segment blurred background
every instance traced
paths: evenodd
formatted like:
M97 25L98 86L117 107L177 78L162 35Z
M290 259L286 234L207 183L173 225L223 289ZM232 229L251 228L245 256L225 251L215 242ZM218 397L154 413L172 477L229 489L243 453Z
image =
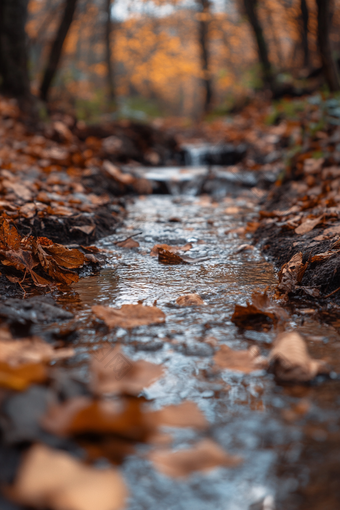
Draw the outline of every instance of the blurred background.
M168 116L179 116L196 119L203 115L216 116L235 111L245 105L257 91L266 90L274 99L287 94L295 96L322 88L334 90L339 89L339 78L330 78L326 60L331 58L335 67L340 53L340 0L66 0L2 0L0 67L4 90L6 86L6 32L13 31L7 38L16 37L16 45L20 39L20 23L24 28L27 65L31 92L56 108L71 112L79 119L98 122L103 116L109 120L128 118L139 120ZM22 88L24 80L19 72L14 78ZM22 91L15 94L13 84L8 83L7 88L14 95L23 95ZM16 65L24 58L17 47L19 58L14 59Z

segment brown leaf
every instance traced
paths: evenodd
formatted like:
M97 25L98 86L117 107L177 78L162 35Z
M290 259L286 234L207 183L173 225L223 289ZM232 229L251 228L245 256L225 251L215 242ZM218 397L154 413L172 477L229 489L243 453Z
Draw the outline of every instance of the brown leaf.
M285 310L271 301L266 292L262 294L256 292L252 294L252 304L247 303L247 306L235 305L235 309L233 314L231 320L235 325L242 329L253 329L257 330L268 329L274 326L276 326L279 321L285 321L287 318L287 314Z
M23 364L19 366L13 366L7 363L0 361L0 386L18 391L23 391L31 384L44 382L47 378L47 369L43 364L29 363Z
M176 304L183 307L190 306L194 306L203 305L205 304L201 297L197 294L188 294L186 295L181 296L176 300Z
M246 373L250 373L253 371L261 369L267 366L266 361L259 354L259 350L256 346L252 346L251 348L247 350L235 351L226 345L222 345L218 352L214 355L214 361L217 366L221 368L236 371L240 371Z
M1 218L0 231L0 242L4 247L1 249L10 250L16 250L20 249L21 245L21 237L18 233L16 228L9 220Z
M140 304L136 305L123 305L119 310L111 307L107 307L100 305L93 306L92 310L98 318L104 321L106 325L110 328L118 327L127 328L127 329L145 325L160 323L164 322L166 316L159 308L155 307L145 306Z
M92 357L90 370L91 374L91 381L90 385L93 392L97 394L110 393L121 393L133 395L138 395L144 388L149 386L163 375L163 367L143 360L133 361L128 358L122 353L119 345L114 347L108 346L101 349Z
M296 332L291 331L279 334L275 341L274 346L269 356L270 366L270 370L274 373L278 380L287 381L306 382L311 380L319 373L326 373L330 371L322 360L316 360L311 358L308 353L306 344L303 338Z
M124 248L135 248L140 246L139 242L131 238L130 238L123 241L116 243L116 246Z
M65 403L51 406L47 413L41 420L41 424L44 429L54 434L62 436L75 436L89 433L94 434L114 434L129 440L144 442L155 429L154 425L143 408L144 400L133 397L124 397L114 400L94 400L88 397L78 397L67 400Z
M172 253L176 253L180 251L184 251L184 252L188 251L192 248L192 244L190 243L185 244L187 245L179 246L172 246L165 244L158 244L154 245L150 253L151 256L158 256L159 252L159 250L164 250L168 251Z
M75 352L73 348L55 349L49 344L45 342L39 337L34 337L30 338L17 340L0 340L0 361L5 362L12 366L18 366L29 363L42 363L57 359L64 359L73 356Z
M121 184L126 185L131 185L134 183L135 179L132 175L128 173L124 173L117 167L113 165L110 161L106 160L103 163L103 168L109 176L113 178L113 179Z
M207 429L208 423L204 415L194 402L187 401L180 404L167 406L157 411L150 412L150 416L153 422L160 426L177 427L192 427L198 429Z
M112 468L98 469L87 466L67 453L62 451L54 450L43 445L34 445L27 452L20 467L14 483L5 493L14 501L31 507L40 508L48 507L52 510L120 510L124 507L127 496L127 490L122 477L117 470Z
M295 229L295 233L301 235L305 234L309 232L322 221L323 217L323 215L320 216L314 219L307 219L300 224L300 226Z
M333 237L336 235L340 234L340 225L338 224L339 225L335 225L324 230L322 234L314 238L315 241L322 241L329 238Z
M308 266L308 260L304 265L302 261L303 259L302 253L300 252L292 257L289 262L283 265L278 275L279 279L279 283L277 287L278 290L286 294L290 292L294 292L297 284L301 283L304 274Z
M167 250L161 249L159 249L158 254L158 261L161 263L168 265L191 264L197 263L205 261L209 259L209 257L204 257L194 258L196 259L186 256L180 256Z
M176 451L168 450L152 452L149 457L159 471L168 476L176 478L188 477L193 472L198 471L207 472L219 466L228 467L235 467L243 460L238 457L229 455L216 443L209 439L205 439L196 444L193 448L189 449Z
M70 229L71 231L76 230L80 231L86 234L87 235L91 234L95 229L96 228L95 225L86 225L82 226L75 226Z
M56 243L49 246L44 246L44 250L52 256L54 260L58 265L68 269L73 269L81 267L84 263L85 257L84 259L84 254L77 249L70 249L66 248L62 245Z

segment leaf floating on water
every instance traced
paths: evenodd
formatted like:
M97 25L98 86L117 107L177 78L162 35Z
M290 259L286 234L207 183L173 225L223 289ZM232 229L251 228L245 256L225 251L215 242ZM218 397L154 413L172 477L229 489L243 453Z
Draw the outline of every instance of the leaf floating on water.
M266 330L272 328L270 327L275 326L280 322L284 322L288 316L284 309L274 303L265 292L262 294L256 292L252 294L252 304L247 303L247 306L238 305L236 304L231 320L235 325L242 329Z
M286 294L296 291L296 286L301 283L304 274L308 266L308 261L303 265L303 257L301 251L292 257L289 262L283 265L278 275L279 279L279 283L277 287L278 290Z
M205 257L193 258L186 256L181 256L164 249L159 249L158 254L158 261L163 264L170 265L189 264L193 264L205 261L209 259L209 257Z
M239 457L230 455L226 452L216 443L209 439L205 439L196 444L193 448L178 451L166 450L153 452L148 456L158 470L169 477L178 478L185 478L195 471L207 472L217 467L236 467L243 460Z
M161 323L165 321L166 316L159 308L155 307L145 306L140 304L136 305L123 305L119 310L111 307L107 307L100 305L93 306L92 310L97 317L105 322L105 323L109 328L120 327L128 329L140 326Z
M133 361L126 357L121 351L120 346L108 346L98 350L92 358L90 370L91 374L91 381L90 385L92 390L95 394L114 393L120 393L134 395L138 395L144 388L149 386L163 375L164 370L162 366L143 360Z
M191 243L187 243L186 245L182 246L172 246L165 244L155 244L150 253L151 256L158 256L160 250L164 250L168 251L172 253L176 253L181 251L185 252L191 250L193 246Z
M246 350L235 351L226 345L222 345L218 352L214 355L214 361L217 366L223 369L227 369L246 373L250 373L256 370L262 369L267 367L267 361L260 354L260 352L257 346L252 346L250 349Z
M5 491L12 500L21 504L36 508L43 508L47 507L52 510L121 510L124 506L128 494L124 481L118 470L112 468L98 469L87 466L67 453L49 448L43 445L35 445L30 448L24 458L13 485Z
M205 304L201 297L197 294L188 294L186 295L181 296L176 300L176 304L183 307L190 306L196 306L203 305Z
M270 370L274 373L278 380L285 381L306 382L310 381L319 373L328 373L329 369L324 361L311 358L308 353L306 343L302 337L296 332L288 332L282 333L275 339L274 347L271 351L269 358L270 366Z

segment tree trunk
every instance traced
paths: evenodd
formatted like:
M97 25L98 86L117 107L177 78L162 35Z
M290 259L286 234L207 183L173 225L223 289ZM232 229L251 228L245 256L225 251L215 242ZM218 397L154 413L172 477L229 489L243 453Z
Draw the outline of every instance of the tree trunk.
M303 59L304 64L303 64L306 69L309 65L309 52L308 35L308 31L309 13L308 6L306 0L301 0L300 6L301 12L301 41L303 50L304 60Z
M109 96L110 101L113 102L115 98L114 77L114 73L112 61L111 44L112 23L111 18L111 9L112 5L111 0L106 0L106 13L107 15L105 35L106 54L107 76L107 80Z
M1 88L4 94L18 98L20 107L27 113L33 107L34 99L30 92L30 83L28 69L27 40L25 29L28 0L0 0L0 74L2 79Z
M65 0L64 10L56 36L50 51L47 67L45 71L40 89L40 96L42 100L47 101L51 85L57 71L62 52L63 45L70 27L72 23L76 7L77 0Z
M318 11L318 44L323 67L323 71L328 85L331 92L338 91L340 90L340 82L337 67L332 55L331 45L329 37L330 29L330 4L329 0L316 0Z
M262 75L263 81L265 86L273 90L274 86L274 77L272 67L269 58L268 50L262 27L259 20L257 13L257 0L243 0L245 11L254 34L258 49L259 62L260 62L262 70Z
M199 33L199 42L201 54L201 66L203 77L203 84L205 93L204 102L204 111L206 114L210 110L212 103L213 96L212 87L212 83L211 79L209 66L210 56L208 47L209 39L209 33L208 35L209 27L210 5L210 0L198 0L200 7L199 19L198 23L199 23L198 29Z

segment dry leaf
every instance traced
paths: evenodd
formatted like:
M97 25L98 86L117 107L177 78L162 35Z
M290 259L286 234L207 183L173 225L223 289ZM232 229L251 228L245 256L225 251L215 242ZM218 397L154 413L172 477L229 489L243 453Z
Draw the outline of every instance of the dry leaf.
M340 225L335 225L333 226L328 228L324 230L322 234L314 238L315 241L322 241L329 238L333 237L336 235L340 234Z
M70 229L71 231L76 230L80 231L86 234L86 235L90 235L95 229L96 228L95 225L86 225L82 226L75 226Z
M112 468L98 469L87 466L67 453L49 448L43 445L35 445L30 448L24 458L14 483L6 492L8 496L16 502L37 508L43 508L47 507L52 510L120 510L124 508L127 495L127 490L123 479L118 470Z
M305 234L309 232L322 221L323 217L323 215L320 216L314 219L307 219L300 224L295 230L295 233L301 235Z
M155 307L145 306L140 304L136 305L123 305L119 310L111 307L107 307L100 305L93 306L92 310L98 318L104 321L109 328L120 327L128 329L140 326L161 323L165 321L165 315L159 308Z
M101 349L92 357L90 370L91 374L91 380L90 385L93 392L97 394L110 393L121 393L133 395L138 395L144 388L149 386L163 375L163 367L143 360L133 361L126 357L121 351L120 346L112 347L108 346Z
M315 360L310 357L308 353L306 344L303 338L296 332L286 332L278 335L275 341L274 346L269 356L270 366L270 370L274 373L278 380L287 381L306 382L311 380L319 373L327 373L329 370L326 365L322 360Z
M215 364L220 368L247 373L264 368L267 366L266 360L260 356L258 347L254 346L251 347L247 350L235 351L226 345L222 345L218 352L215 354L214 359Z
M193 448L189 449L176 451L168 450L153 452L148 456L158 470L169 477L180 478L187 477L193 472L198 471L207 472L217 467L234 467L240 464L242 460L240 457L232 456L227 453L216 443L209 439L205 439L196 444Z
M301 283L304 274L308 266L308 260L304 265L302 261L303 259L302 253L300 252L292 257L289 262L283 265L278 275L279 279L279 283L277 287L278 290L286 294L294 292L297 284Z
M201 297L197 294L188 294L186 295L181 296L176 300L176 304L183 307L190 306L194 306L203 305L205 304Z
M192 243L187 243L186 245L180 246L172 246L165 244L158 244L154 245L150 253L151 256L158 256L159 252L159 250L164 250L168 251L172 253L176 253L182 251L187 252L185 251L189 251L192 247Z
M113 179L121 184L126 185L131 185L134 183L135 179L131 174L121 172L121 170L110 162L111 161L105 160L103 163L103 168L109 176L113 178Z

